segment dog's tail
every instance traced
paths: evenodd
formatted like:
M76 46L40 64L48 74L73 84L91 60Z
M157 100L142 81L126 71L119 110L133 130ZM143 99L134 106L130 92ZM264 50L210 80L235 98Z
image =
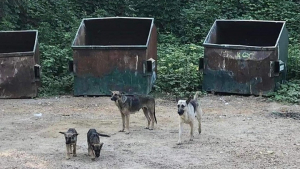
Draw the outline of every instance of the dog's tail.
M109 135L98 133L99 136L106 137L111 137Z
M195 94L193 99L196 100L197 100L199 95L199 91L198 90Z
M155 100L154 102L154 116L156 124L157 124L157 120L155 114L155 109L156 105L155 104Z

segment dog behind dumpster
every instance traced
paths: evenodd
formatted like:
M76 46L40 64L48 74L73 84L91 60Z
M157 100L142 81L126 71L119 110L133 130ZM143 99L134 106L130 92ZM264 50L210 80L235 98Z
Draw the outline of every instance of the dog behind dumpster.
M100 152L104 143L101 143L100 140L99 136L107 137L111 137L108 135L98 133L95 129L90 129L87 134L88 151L88 155L90 155L92 160L95 160L95 157L99 157L100 156Z
M195 123L196 118L198 121L198 129L199 135L201 132L201 126L202 110L200 104L198 100L198 92L195 94L193 99L189 98L188 100L178 100L177 106L178 106L179 124L179 139L177 144L181 144L182 143L181 139L182 131L182 127L183 123L189 124L191 129L190 132L190 141L192 141L194 136L193 134L193 130Z
M138 95L134 95L130 96L118 91L111 91L112 93L111 100L115 102L116 105L119 109L121 114L122 120L122 129L119 131L123 133L126 128L125 134L129 134L129 120L130 114L133 114L141 109L143 109L144 114L147 120L147 124L146 129L148 129L153 130L154 126L154 120L157 124L157 122L155 114L155 100L154 98L150 96ZM151 123L151 128L150 125L150 121Z
M69 159L70 159L70 154L73 154L74 157L76 157L76 147L77 139L77 135L79 135L75 129L73 128L69 128L67 132L60 132L58 133L64 134L66 143L66 151L67 149L66 158Z

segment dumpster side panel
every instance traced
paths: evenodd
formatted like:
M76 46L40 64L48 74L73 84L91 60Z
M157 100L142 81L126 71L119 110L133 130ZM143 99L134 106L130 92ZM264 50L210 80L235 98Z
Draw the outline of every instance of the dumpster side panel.
M81 95L110 95L110 90L116 90L123 91L129 93L136 92L146 94L147 92L147 79L143 73L143 63L146 59L146 50L128 50L120 49L116 50L110 49L104 50L100 50L92 49L94 50L85 49L79 50L75 49L73 53L74 63L74 76L75 74L74 83L74 95L78 96Z
M150 38L147 50L147 59L153 58L155 61L155 68L151 74L147 73L147 84L148 82L147 89L147 94L150 93L153 86L154 85L157 78L157 66L158 62L157 53L157 31L155 25L153 25L150 36Z
M86 43L86 28L84 22L82 22L79 28L75 39L73 45L78 46L87 44Z
M281 83L286 80L287 72L288 53L288 32L285 26L285 24L280 35L278 45L278 59L284 62L284 67L281 67L281 69L285 69L280 73L280 76L276 78L276 82Z
M203 89L207 91L224 92L228 93L249 94L253 94L258 95L267 93L274 90L274 79L269 76L270 68L270 62L272 58L276 57L277 52L273 51L261 51L241 50L229 49L209 48L205 48L204 53L204 70Z
M157 31L155 26L153 25L150 36L150 38L147 50L147 59L152 58L157 62Z
M0 58L0 98L27 98L36 97L37 95L37 88L35 83L34 74L34 63L35 65L34 57L30 56L28 57L6 57Z

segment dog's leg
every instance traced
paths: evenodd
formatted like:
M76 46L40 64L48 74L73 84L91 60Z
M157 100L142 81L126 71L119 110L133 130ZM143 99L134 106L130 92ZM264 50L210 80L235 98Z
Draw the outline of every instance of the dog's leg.
M198 117L197 115L198 125L198 129L199 135L201 132L201 116Z
M121 111L122 123L122 129L118 132L124 132L125 128L125 116Z
M102 149L104 143L100 143L100 154Z
M143 111L146 118L147 122L145 129L149 129L151 119L150 121L150 119L148 111L146 108L143 108Z
M70 144L66 144L66 151L67 149L66 159L70 159Z
M177 144L179 145L183 142L181 140L182 130L182 126L183 122L180 122L179 127L179 139Z
M194 124L193 122L190 122L190 129L191 127L190 132L190 141L194 141L193 140L194 135L193 137Z
M130 113L127 113L125 116L126 121L125 126L126 124L125 134L129 134L130 133L129 129L129 125Z
M91 159L94 160L95 160L95 155L94 150L91 149Z
M196 117L198 121L198 131L200 135L201 132L201 122L202 116L202 112L201 108L198 108L197 115L197 117ZM200 111L199 112L199 110L200 110Z
M149 112L151 120L151 128L148 129L152 130L154 129L154 127L155 117L153 112ZM150 111L149 109L148 111Z
M73 157L76 157L77 156L76 151L76 143L74 143L73 146Z
M91 152L92 150L90 144L88 142L88 156L91 156Z

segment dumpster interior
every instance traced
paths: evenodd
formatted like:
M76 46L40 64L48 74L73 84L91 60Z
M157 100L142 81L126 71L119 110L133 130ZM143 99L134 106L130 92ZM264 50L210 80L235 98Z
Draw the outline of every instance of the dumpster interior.
M219 44L239 45L252 46L275 46L277 40L281 31L282 27L284 23L280 22L265 22L245 21L216 21L216 25L211 34L214 38L209 38L208 43Z
M0 53L5 53L24 52L32 52L34 49L36 37L36 32L34 31L28 31L24 32L0 32Z
M86 45L97 45L101 46L120 45L146 45L147 42L152 21L151 19L133 19L115 18L113 19L95 19L85 20L84 22L86 30L85 38Z

